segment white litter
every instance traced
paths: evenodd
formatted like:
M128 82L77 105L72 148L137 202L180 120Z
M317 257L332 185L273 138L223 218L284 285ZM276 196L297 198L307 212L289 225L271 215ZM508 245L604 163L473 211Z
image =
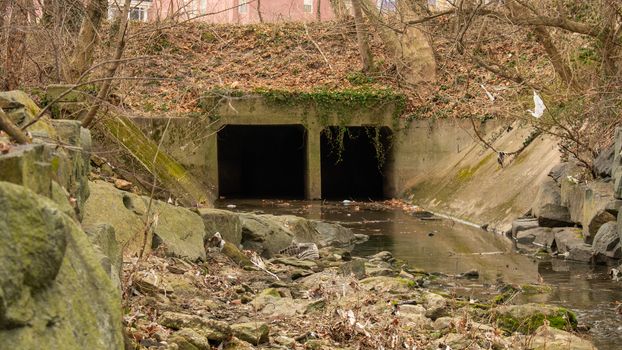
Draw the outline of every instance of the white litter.
M546 107L542 99L536 91L534 90L533 92L534 110L527 110L532 116L536 118L540 118L544 113L546 109Z

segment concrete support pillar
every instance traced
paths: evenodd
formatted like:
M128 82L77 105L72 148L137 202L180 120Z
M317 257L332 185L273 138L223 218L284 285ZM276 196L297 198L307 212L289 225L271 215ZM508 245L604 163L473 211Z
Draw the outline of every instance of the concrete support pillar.
M217 133L217 129L208 129L208 135L212 134L203 141L204 142L202 146L205 150L205 160L204 171L207 176L207 181L212 187L218 199L219 193L219 181L218 152Z
M306 199L321 199L322 194L321 189L321 127L317 126L309 126L307 129L306 166L305 189L305 195Z

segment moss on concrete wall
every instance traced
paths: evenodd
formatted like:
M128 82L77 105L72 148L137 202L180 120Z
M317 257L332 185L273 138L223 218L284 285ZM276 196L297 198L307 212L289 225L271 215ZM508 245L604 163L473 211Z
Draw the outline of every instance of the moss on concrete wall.
M209 204L214 200L210 190L203 185L179 163L168 155L165 149L159 149L157 144L143 133L133 121L124 116L115 116L113 117L105 118L102 123L109 133L122 145L151 173L187 205L194 205L198 203Z

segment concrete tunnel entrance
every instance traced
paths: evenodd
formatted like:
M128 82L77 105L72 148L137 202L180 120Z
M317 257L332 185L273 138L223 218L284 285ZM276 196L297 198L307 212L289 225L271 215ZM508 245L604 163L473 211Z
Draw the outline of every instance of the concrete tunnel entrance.
M305 195L306 131L302 125L228 125L217 133L219 195L228 198L281 198L302 199Z
M387 198L386 188L387 184L386 173L391 144L390 142L391 132L387 127L378 128L372 127L330 127L323 130L321 137L321 177L322 199L357 199L362 200Z
M268 198L291 199L355 199L362 200L387 198L387 163L389 163L391 130L387 127L329 127L309 133L303 125L227 125L217 133L218 167L218 191L220 197L257 199Z

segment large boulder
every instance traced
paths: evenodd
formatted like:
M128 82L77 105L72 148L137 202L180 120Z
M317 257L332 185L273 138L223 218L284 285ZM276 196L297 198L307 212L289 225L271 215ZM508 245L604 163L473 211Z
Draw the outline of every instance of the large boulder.
M2 210L0 217L0 271L0 329L26 325L34 315L35 310L31 308L33 294L49 285L56 277L62 263L67 243L67 230L65 219L60 210L54 205L41 199L32 192L23 187L5 182L0 182L0 206Z
M0 179L23 185L38 193L49 197L49 183L52 179L62 186L75 200L75 207L77 218L81 218L84 204L89 195L88 184L88 175L90 168L91 135L87 129L82 128L80 122L76 120L51 120L45 116L28 128L33 137L33 143L40 146L30 145L18 146L5 156L9 158L19 157L19 162L15 161L15 169L11 176L0 170ZM25 93L18 91L0 92L0 106L17 126L22 126L35 119L41 110ZM40 176L26 176L33 168L33 158ZM5 163L0 169L5 168L8 164L6 159L0 162ZM20 180L20 173L25 176Z
M81 123L76 120L52 120L52 124L57 133L58 140L67 146L72 148L66 152L61 152L62 148L48 146L47 150L50 154L51 161L55 179L69 192L76 202L77 216L82 219L84 206L89 195L88 176L90 169L91 135L89 130L81 127ZM61 164L64 162L66 166L59 166L56 164Z
M561 206L561 200L560 185L550 177L548 177L542 182L540 186L532 207L532 212L535 217L539 217L544 209L550 205Z
M565 256L569 260L585 262L590 262L592 259L592 250L589 244L584 243L582 234L580 229L574 228L562 228L554 230L554 238L550 247L552 252Z
M574 178L578 178L583 172L583 170L577 163L573 162L564 162L556 165L551 169L548 175L552 179L560 185L562 179L566 179L569 175Z
M356 239L351 229L345 227L339 224L314 220L309 221L319 235L319 239L318 246L322 247L329 246L343 246L352 244Z
M280 222L285 229L291 232L294 241L298 243L305 243L310 242L317 243L318 238L318 233L313 224L307 219L301 217L290 215L284 215L280 216L273 216L272 218L278 222Z
M108 224L100 224L85 228L85 231L90 240L98 251L100 264L104 270L109 276L114 285L121 290L121 282L123 262L122 250L116 238L114 227Z
M288 247L292 244L294 237L293 233L289 229L282 224L284 223L272 215L241 214L240 218L242 226L242 244L245 249L253 250L266 257L270 257L275 254Z
M617 231L617 223L613 220L602 225L595 236L592 244L592 248L595 259L595 261L605 263L609 262L613 259L620 259L622 256L622 250L620 246L620 237Z
M91 195L86 204L83 225L89 227L105 223L114 227L117 239L121 245L125 247L125 251L131 253L139 252L146 234L147 236L147 249L164 244L167 252L175 256L184 257L194 260L206 258L203 243L205 230L202 218L193 211L155 200L151 201L151 209L149 215L152 223L149 229L146 225L150 198L118 190L111 184L100 181L90 183Z
M552 230L557 230L559 229L543 228L537 228L538 231L533 233L535 237L534 238L533 244L546 248L550 248L552 243L554 240L555 234ZM532 230L524 231L526 236L526 233Z
M206 238L209 239L217 232L219 232L224 240L237 246L240 245L242 238L242 226L239 214L230 211L208 208L199 208L199 214L203 220L205 228Z
M571 217L567 207L559 205L553 204L547 204L539 208L538 222L539 226L544 227L563 227L570 226L574 224L571 220Z
M570 218L569 222L576 223L582 222L583 218L583 209L585 197L586 186L584 183L576 182L579 181L575 178L568 177L560 179L561 187L561 205L567 208Z
M584 239L586 243L591 244L593 241L597 233L603 225L609 222L616 220L616 216L609 212L603 209L601 209L583 223L583 233Z
M247 323L232 324L231 327L233 334L238 338L254 345L257 345L268 342L269 338L269 329L268 325L264 322L245 322Z
M594 160L593 165L596 175L602 178L610 178L612 175L612 168L614 163L614 159L615 149L614 145L613 145L601 151L598 155Z
M550 236L552 233L552 229L545 227L535 227L526 230L522 230L518 232L514 238L517 243L523 245L530 245L532 244L547 247L547 243L550 244Z
M239 214L242 227L242 244L245 249L250 249L258 252L266 257L270 257L275 254L288 247L293 243L314 243L319 247L350 245L357 239L350 229L344 227L338 224L312 220L290 215L277 216L271 215Z
M47 198L38 195L24 187L0 181L0 238L2 242L0 246L0 337L4 349L123 349L122 312L120 295L96 258L97 254L87 236L73 220L61 212L56 204Z
M610 182L599 181L595 181L586 186L584 191L583 210L581 222L583 227L583 234L586 240L586 243L590 243L600 227L604 223L615 220L615 216L609 206L614 201L612 188Z
M517 234L522 231L528 230L539 227L537 218L521 218L514 220L512 223L512 227L511 231L512 233L512 237L517 237Z
M26 187L36 193L51 198L52 190L52 168L50 163L45 160L44 146L40 144L30 144L26 145L21 145L13 147L10 152L3 154L0 153L0 181L4 181L9 182Z
M4 91L0 92L0 108L2 108L10 120L18 127L22 127L31 122L36 118L40 111L40 109L25 92L17 90L12 91ZM26 129L32 134L33 138L43 138L48 140L56 138L56 132L53 127L49 118L44 115L35 123Z

